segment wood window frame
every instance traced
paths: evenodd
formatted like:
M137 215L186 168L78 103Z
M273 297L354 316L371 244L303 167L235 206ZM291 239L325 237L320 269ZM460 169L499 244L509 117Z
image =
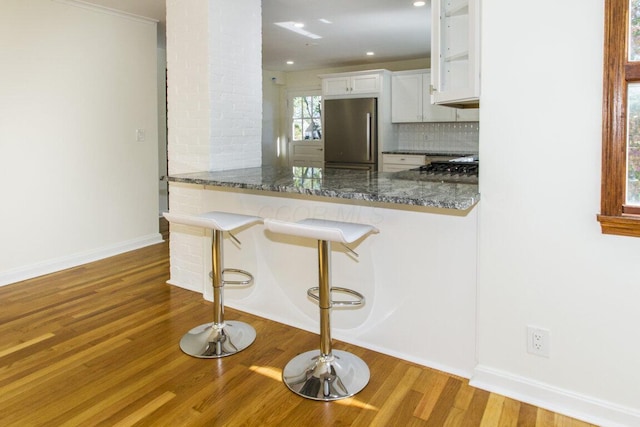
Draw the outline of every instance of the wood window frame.
M627 36L629 9L629 0L605 0L603 94L602 165L601 198L601 212L597 217L602 229L602 233L626 236L640 237L640 208L625 206L627 139L627 83L632 82L640 82L640 62L629 62L627 52L628 37Z

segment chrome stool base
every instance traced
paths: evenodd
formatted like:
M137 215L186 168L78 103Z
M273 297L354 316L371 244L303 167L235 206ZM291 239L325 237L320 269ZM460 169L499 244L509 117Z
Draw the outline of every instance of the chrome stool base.
M202 324L192 329L181 338L180 347L183 352L191 356L199 358L219 358L232 355L243 350L253 343L256 337L256 332L254 328L246 323L238 321L227 321L221 325L213 323Z
M331 355L321 356L320 350L313 350L298 355L287 364L283 371L283 381L290 390L299 395L310 399L324 401L332 401L350 397L361 391L368 384L370 377L369 368L363 360L353 354L339 350L333 350Z

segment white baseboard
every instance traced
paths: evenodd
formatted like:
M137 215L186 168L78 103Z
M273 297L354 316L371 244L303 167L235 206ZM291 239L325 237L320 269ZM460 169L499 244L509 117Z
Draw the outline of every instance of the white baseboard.
M163 242L162 236L159 232L149 235L108 246L92 250L63 257L53 259L0 273L0 286L6 285L74 267L144 247Z
M481 365L475 368L474 374L469 383L475 387L502 395L580 420L604 427L619 427L640 426L640 411L618 405L563 389Z
M171 279L166 281L166 283L172 286L178 287L186 290L195 292L201 294L202 294L202 290L197 289L190 287L178 282L172 281ZM212 301L210 298L208 301Z

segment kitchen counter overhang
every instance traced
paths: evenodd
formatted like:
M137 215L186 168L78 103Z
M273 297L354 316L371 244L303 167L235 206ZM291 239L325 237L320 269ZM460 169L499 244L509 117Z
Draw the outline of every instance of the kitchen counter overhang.
M388 172L375 172L360 170L305 167L278 167L265 166L259 167L219 171L206 171L173 175L168 178L170 182L187 183L231 188L273 192L351 200L357 202L366 202L448 209L460 211L468 211L476 205L480 198L477 184L451 182L430 178L416 171Z

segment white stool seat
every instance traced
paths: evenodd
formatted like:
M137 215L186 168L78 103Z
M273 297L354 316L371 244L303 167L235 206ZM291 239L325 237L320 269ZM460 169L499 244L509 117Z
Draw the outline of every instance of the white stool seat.
M307 218L297 222L290 222L273 219L265 219L264 222L266 228L273 232L292 235L320 240L344 243L351 243L369 233L378 233L378 229L371 225L311 218Z
M230 231L243 226L259 222L262 222L262 218L256 216L216 211L212 211L196 215L166 212L162 214L170 223L177 223L210 229L226 231Z

